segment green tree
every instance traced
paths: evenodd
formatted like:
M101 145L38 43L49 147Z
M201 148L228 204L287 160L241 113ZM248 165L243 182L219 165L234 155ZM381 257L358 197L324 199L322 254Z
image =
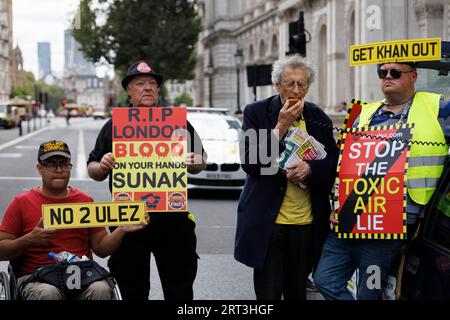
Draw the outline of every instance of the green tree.
M34 97L35 94L34 89L35 80L34 75L32 72L28 71L24 71L23 73L25 78L24 85L23 87L18 87L14 86L11 88L11 92L10 97L13 98L17 96L20 97L24 98L28 96Z
M119 97L119 107L128 107L130 104L130 100L128 98L128 93L125 91L121 91Z
M183 91L181 95L177 96L175 99L175 106L184 105L191 107L192 107L193 103L193 100L191 96L185 91Z
M42 95L43 94L47 93L48 101L48 106L46 106L56 110L60 107L61 101L64 97L64 90L63 88L56 85L49 85L47 84L43 81L38 81L37 83L36 81L37 90L38 92L42 92Z
M81 50L88 59L94 62L99 62L103 59L114 65L116 72L123 76L131 63L143 59L147 59L156 71L164 75L168 79L184 80L193 78L193 71L195 64L195 47L201 27L200 20L196 12L194 0L81 0L79 9L80 23L72 32L74 37L81 45ZM96 23L103 18L104 24Z

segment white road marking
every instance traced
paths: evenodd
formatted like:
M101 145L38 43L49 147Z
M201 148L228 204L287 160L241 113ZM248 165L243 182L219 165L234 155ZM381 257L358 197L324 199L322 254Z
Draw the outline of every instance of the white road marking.
M38 150L38 146L21 145L20 145L19 146L15 146L16 149L33 149Z
M77 172L76 177L81 179L86 178L87 178L87 170L86 159L84 143L84 135L83 130L79 130L78 140L77 159L77 163L76 170Z
M22 156L22 153L0 153L0 158L18 158Z
M1 177L0 175L0 180L29 180L33 181L37 180L41 181L43 179L40 177L7 177L9 176ZM87 177L83 178L70 178L70 181L93 181L93 180Z
M25 135L21 137L15 139L11 141L4 144L0 145L0 151L6 148L10 147L19 143L31 137L41 133L49 129L49 127L45 127L36 131Z

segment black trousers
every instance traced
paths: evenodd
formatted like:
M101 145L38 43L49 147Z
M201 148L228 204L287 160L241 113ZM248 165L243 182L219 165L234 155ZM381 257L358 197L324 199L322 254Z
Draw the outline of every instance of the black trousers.
M117 281L124 300L148 300L150 288L150 253L153 253L161 282L165 300L193 300L193 284L196 277L198 260L196 248L195 223L187 218L187 215L178 213L179 217L169 213L164 213L165 217L151 217L149 225L143 230L126 234L120 247L110 258L108 264L111 272Z
M286 300L306 300L306 280L312 268L312 225L285 225L275 224L269 244L268 251L263 269L254 269L254 287L257 300L280 300L282 296Z

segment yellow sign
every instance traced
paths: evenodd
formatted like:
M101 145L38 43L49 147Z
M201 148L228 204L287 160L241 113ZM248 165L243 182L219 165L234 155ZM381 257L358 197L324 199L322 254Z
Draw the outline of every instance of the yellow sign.
M429 38L427 39L416 39L397 41L378 42L369 44L351 46L350 51L350 66L354 66L392 62L411 62L441 60L441 38Z
M110 226L135 225L146 221L145 210L145 202L98 202L96 203L78 203L43 205L42 207L43 223L46 229L59 229L80 228Z
M188 135L186 115L186 108L114 108L113 115L113 139L112 146L113 154L116 160L112 174L112 201L145 201L146 212L186 212L188 208L187 187L187 174L186 155L188 151Z

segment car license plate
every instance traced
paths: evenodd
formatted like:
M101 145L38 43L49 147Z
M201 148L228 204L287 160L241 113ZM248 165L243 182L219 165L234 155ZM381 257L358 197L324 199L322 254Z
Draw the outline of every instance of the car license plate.
M206 178L209 179L226 180L232 179L231 178L231 174L215 173L206 173Z

